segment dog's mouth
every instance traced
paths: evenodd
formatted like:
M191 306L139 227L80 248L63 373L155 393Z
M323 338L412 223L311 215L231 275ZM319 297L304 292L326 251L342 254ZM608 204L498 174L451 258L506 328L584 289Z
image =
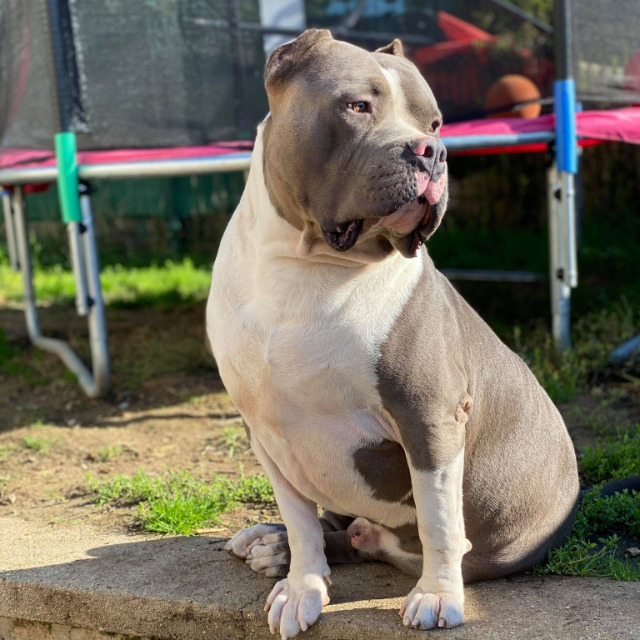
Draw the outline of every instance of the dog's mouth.
M384 234L392 245L406 257L416 257L421 247L435 230L438 225L446 204L446 173L440 176L438 180L432 181L429 176L416 171L414 187L418 195L394 211L381 217L348 220L330 228L323 228L323 236L328 245L337 251L344 252L352 248L358 240L361 234L370 232Z
M406 257L416 257L419 250L433 230L432 206L428 201L425 195L419 195L396 211L381 218L369 219L357 219L341 223L333 229L323 229L323 235L327 244L337 251L344 252L352 248L355 244L363 231L378 232L386 228L392 244Z
M362 219L345 222L340 224L335 229L331 230L323 229L323 234L326 242L335 250L343 252L352 248L358 239L362 230L364 221Z
M416 257L421 247L434 229L435 224L432 206L425 195L421 194L403 206L395 212L377 221L372 227L372 231L380 231L386 228L391 243L406 257Z

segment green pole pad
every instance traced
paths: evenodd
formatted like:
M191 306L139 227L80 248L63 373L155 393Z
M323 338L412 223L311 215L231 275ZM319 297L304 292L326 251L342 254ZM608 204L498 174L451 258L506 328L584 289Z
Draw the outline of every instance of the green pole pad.
M55 148L58 170L58 190L63 222L67 224L71 222L82 222L82 215L79 198L79 190L78 167L76 151L76 138L73 132L62 132L55 135Z

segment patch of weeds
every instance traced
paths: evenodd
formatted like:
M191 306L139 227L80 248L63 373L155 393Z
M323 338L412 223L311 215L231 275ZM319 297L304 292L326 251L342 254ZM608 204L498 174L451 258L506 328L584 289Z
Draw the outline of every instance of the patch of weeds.
M538 346L528 353L522 354L525 360L540 383L556 404L567 402L586 388L586 378L587 370L586 361L580 358L573 352L566 352L561 354L557 352L551 338L547 336L542 346Z
M112 445L99 449L97 452L97 459L102 462L107 462L121 455L123 451L122 445Z
M601 496L599 488L595 488L584 496L580 503L570 538L564 545L551 551L548 556L547 562L534 568L534 574L541 575L552 573L556 574L610 578L629 581L640 581L640 564L618 557L621 541L619 536L640 536L640 493L624 491L611 496Z
M589 369L593 371L607 367L611 352L623 342L637 334L638 322L638 311L623 297L610 308L606 308L585 315L579 318L572 329L574 340L574 350L578 357L589 362Z
M595 447L586 448L581 463L581 472L585 479L594 484L617 480L640 474L640 425L636 425L635 433L619 431L616 435L601 439Z
M129 349L114 364L114 372L125 386L135 387L151 379L167 375L191 371L198 371L210 365L210 357L207 353L201 336L186 335L178 330L159 331L148 327L140 327L131 341Z
M623 342L636 334L639 320L638 312L623 298L609 308L586 314L576 321L572 328L573 349L563 353L558 353L546 328L540 327L532 331L523 339L521 328L517 326L513 332L513 340L515 349L523 358L552 399L556 404L567 402L578 394L587 390L599 373L608 368L609 357L612 351Z
M9 342L4 331L0 327L0 374L15 376L21 377L29 386L39 386L45 384L47 380L33 365L26 361L27 359L22 352Z
M36 436L30 436L28 435L23 437L22 444L23 448L37 452L45 452L53 446L54 442L50 440Z
M216 439L216 444L227 452L227 456L231 458L236 454L234 453L246 451L249 447L246 434L244 428L234 426L224 427L221 434Z
M17 451L17 447L12 443L5 444L0 442L0 462L3 462L7 460Z
M275 500L272 486L269 481L265 476L248 476L240 479L236 486L236 496L238 501L242 503L269 503Z
M154 477L141 470L134 477L119 475L109 482L101 484L89 477L89 487L95 494L94 501L100 505L111 504L115 506L139 505L135 523L144 531L167 534L190 535L207 524L219 524L219 515L230 510L239 503L250 502L273 502L273 493L266 478L256 477L242 477L237 483L224 476L214 476L211 482L204 483L187 472L169 473Z

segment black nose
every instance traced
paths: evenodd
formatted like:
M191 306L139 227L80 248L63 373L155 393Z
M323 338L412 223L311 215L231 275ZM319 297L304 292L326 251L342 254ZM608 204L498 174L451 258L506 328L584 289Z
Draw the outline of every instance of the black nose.
M442 164L446 161L447 153L445 146L439 139L427 139L425 140L412 142L409 146L412 152L419 157L432 160L433 164Z

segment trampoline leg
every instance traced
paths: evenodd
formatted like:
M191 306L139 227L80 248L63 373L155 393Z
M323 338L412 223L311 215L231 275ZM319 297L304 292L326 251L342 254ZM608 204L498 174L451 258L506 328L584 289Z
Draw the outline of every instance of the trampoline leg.
M80 188L81 192L80 198L84 229L82 235L84 255L84 263L86 270L85 276L88 288L89 318L88 317L90 344L95 388L98 395L104 395L109 386L110 366L108 348L108 334L105 315L105 309L100 280L100 267L92 215L90 196L87 188L81 184Z
M565 351L571 347L570 326L571 290L566 281L567 276L568 252L567 232L570 228L563 215L562 189L555 163L547 172L548 211L549 221L549 255L552 334L557 351Z
M97 261L89 257L88 277L89 289L100 301L99 306L88 301L90 318L89 323L90 337L93 365L93 375L71 347L64 341L43 336L40 328L33 284L33 278L22 187L16 186L12 196L13 212L15 224L15 238L24 291L26 323L29 337L34 346L57 355L62 360L66 367L76 375L83 390L88 396L93 398L102 396L108 389L109 368L104 317L99 281L96 290L94 279L99 276ZM95 254L95 243L91 233L91 239L84 243L93 242L93 249ZM98 343L94 352L94 342ZM87 232L80 229L83 235ZM95 316L92 322L91 313ZM102 337L99 333L102 328Z
M15 221L11 201L11 195L9 191L2 190L0 193L0 197L2 201L6 233L9 260L10 266L13 271L20 271L16 241Z

